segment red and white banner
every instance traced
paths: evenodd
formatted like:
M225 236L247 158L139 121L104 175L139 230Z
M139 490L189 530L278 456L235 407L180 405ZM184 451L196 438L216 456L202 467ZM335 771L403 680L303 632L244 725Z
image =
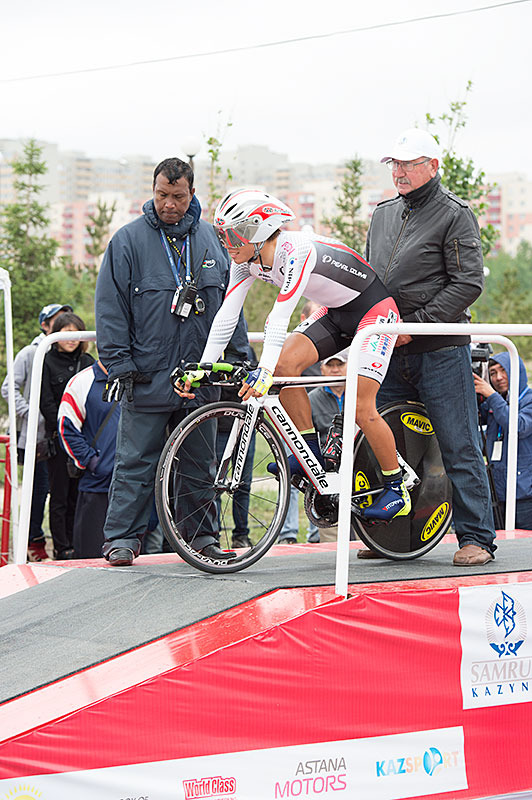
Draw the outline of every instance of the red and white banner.
M25 797L37 797L41 800L118 800L149 798L160 800L197 800L202 797L217 800L287 800L298 797L313 798L334 797L339 800L357 797L381 800L422 796L467 788L462 729L453 728L378 737L227 754L53 775L33 776L22 784L11 781L0 781L0 797L22 797L17 791L32 792Z
M438 796L439 800L489 797L531 790L532 784L528 671L532 657L528 637L532 619L532 575L491 577L492 585L480 586L430 588L435 584L393 584L356 588L348 599L318 606L290 619L268 625L267 613L256 614L256 632L228 642L225 615L211 619L212 640L209 652L200 650L205 621L188 629L187 657L153 674L101 699L87 701L87 686L98 682L98 666L75 677L78 684L78 707L59 715L46 702L46 689L33 692L34 720L15 733L17 700L11 701L11 735L0 742L0 800L176 800L207 797L218 800L273 800L297 797L387 800ZM133 677L135 661L145 660L148 645L105 664ZM0 708L0 732L8 710L7 704Z

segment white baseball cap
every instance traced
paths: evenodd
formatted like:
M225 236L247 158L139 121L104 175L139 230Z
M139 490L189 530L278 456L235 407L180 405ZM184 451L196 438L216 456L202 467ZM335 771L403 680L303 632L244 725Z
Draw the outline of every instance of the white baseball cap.
M440 148L435 138L427 131L417 128L413 128L402 132L393 146L389 149L389 154L381 158L381 163L391 160L411 161L421 156L441 160L441 155Z
M348 358L349 350L349 346L341 351L322 360L321 364L327 364L331 361L336 360L342 363L347 362Z

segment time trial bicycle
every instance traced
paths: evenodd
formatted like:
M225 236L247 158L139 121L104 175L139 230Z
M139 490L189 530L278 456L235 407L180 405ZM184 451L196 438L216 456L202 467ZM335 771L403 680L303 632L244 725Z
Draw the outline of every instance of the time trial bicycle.
M338 471L326 472L312 453L280 402L278 393L281 388L309 385L304 376L299 381L277 379L268 395L245 402L215 402L199 408L186 417L171 434L162 452L157 469L155 491L156 507L164 534L171 547L189 564L209 573L232 573L250 566L262 558L277 540L289 507L291 480L286 451L293 453L304 468L304 476L294 476L293 482L304 494L304 507L308 518L320 528L337 524L340 477ZM417 402L397 402L378 409L394 433L399 460L412 500L410 515L395 518L387 523L370 523L362 517L363 510L383 488L383 478L377 461L363 433L359 430L354 441L354 470L351 519L352 531L370 548L387 559L408 560L422 556L438 544L451 525L451 487L443 466L439 446L424 406ZM212 513L217 514L221 549L231 550L235 527L235 505L243 502L249 529L246 546L236 549L237 556L217 559L206 556L194 546L204 532L203 521ZM206 385L240 386L248 375L246 365L215 364L189 364L172 372L173 382L195 368L204 370L206 376L192 386ZM272 461L278 466L275 477L266 468ZM338 383L345 379L328 379L327 384ZM190 480L192 465L195 479Z

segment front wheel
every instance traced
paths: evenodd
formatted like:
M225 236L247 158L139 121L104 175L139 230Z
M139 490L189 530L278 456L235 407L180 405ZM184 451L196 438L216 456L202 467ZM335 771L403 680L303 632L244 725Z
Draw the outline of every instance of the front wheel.
M235 458L223 459L228 441L235 441L232 452L236 458L246 415L246 407L238 403L218 402L201 408L187 416L171 434L162 452L156 472L155 496L157 511L164 534L172 549L191 565L209 573L230 573L244 569L259 560L276 541L285 519L290 499L289 467L281 440L269 421L260 412L250 443L239 486L231 487ZM231 560L209 558L199 551L212 540L214 535L223 550L236 550L238 556ZM276 477L267 472L266 465L276 461L278 473Z
M394 435L397 449L404 459L414 470L420 479L420 484L411 490L412 510L408 516L394 518L390 523L369 525L356 514L352 513L352 524L363 542L371 549L392 560L411 560L423 555L436 546L448 530L452 520L451 497L451 485L444 469L438 442L424 406L416 402L391 403L378 411L389 425ZM366 490L382 485L383 479L379 466L364 435L360 432L355 441L354 463L355 489ZM372 499L366 499L364 503L369 504Z

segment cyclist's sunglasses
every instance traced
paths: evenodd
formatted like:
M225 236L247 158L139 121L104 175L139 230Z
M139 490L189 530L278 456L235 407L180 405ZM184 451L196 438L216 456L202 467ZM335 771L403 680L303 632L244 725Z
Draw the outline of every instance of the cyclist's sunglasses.
M242 236L234 229L227 229L215 228L220 243L226 248L240 247L250 242Z

